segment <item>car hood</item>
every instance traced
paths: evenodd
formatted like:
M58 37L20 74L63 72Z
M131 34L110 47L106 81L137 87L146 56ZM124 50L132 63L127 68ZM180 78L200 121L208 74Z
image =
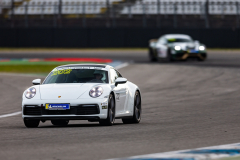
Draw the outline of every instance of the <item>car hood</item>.
M200 44L199 43L191 42L187 42L185 43L173 43L169 46L173 47L176 46L180 46L182 50L195 49L197 49L198 48Z
M48 84L40 85L40 89L41 99L77 99L86 92L87 94L91 89L91 88L100 84L92 83L80 83L76 84ZM59 97L60 96L62 97Z

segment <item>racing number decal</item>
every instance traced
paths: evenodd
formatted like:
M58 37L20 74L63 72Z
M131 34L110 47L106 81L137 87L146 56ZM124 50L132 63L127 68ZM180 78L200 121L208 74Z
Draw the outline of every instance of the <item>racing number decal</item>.
M64 75L65 74L70 74L72 70L70 69L65 69Z
M116 93L116 100L119 101L120 99L120 93Z
M72 70L73 69L62 69L64 70L59 70L53 71L53 72L52 76L60 74L70 74Z

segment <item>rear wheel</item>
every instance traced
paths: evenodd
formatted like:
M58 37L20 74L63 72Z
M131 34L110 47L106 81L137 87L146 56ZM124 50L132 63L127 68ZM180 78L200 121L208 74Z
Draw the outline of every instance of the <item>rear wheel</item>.
M51 120L51 122L53 125L60 126L67 126L69 122L69 120Z
M125 119L123 118L122 120L124 124L137 123L139 123L141 119L141 110L142 112L141 107L141 97L138 90L137 92L136 90L134 101L134 112L133 117L129 119Z
M108 114L107 119L103 119L99 120L100 125L107 126L112 126L114 124L115 118L115 104L114 99L112 94L110 94L108 102Z
M27 128L35 128L39 126L40 120L28 120L24 119L24 123Z

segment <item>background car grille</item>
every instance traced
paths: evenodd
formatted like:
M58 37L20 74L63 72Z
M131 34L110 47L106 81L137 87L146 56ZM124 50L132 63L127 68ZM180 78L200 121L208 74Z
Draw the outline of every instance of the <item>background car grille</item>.
M25 106L24 109L24 115L41 115L41 108L39 107L29 107Z

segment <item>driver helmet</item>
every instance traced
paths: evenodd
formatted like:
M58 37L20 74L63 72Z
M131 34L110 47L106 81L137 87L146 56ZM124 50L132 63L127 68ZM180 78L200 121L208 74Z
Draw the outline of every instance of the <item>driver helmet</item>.
M94 75L100 74L102 76L101 80L105 81L106 79L106 75L105 77L104 71L100 70L95 70L93 74Z

